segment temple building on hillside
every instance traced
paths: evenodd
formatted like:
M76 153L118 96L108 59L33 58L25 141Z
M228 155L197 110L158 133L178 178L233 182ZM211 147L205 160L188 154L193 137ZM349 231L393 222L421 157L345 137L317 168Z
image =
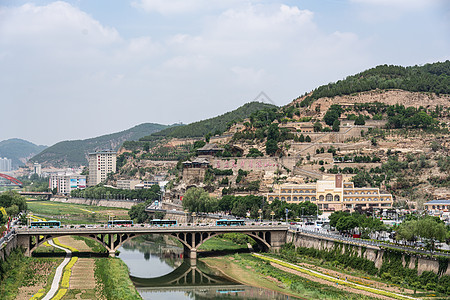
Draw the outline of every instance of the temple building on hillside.
M200 156L214 156L219 152L223 152L225 148L221 148L216 145L216 144L213 143L209 144L209 143L207 144L201 148L197 149L197 155Z
M353 182L343 182L343 178L341 174L337 174L333 180L319 180L315 183L309 184L294 184L280 185L277 190L266 195L267 201L270 203L275 200L285 201L289 203L299 203L305 201L310 201L316 204L320 210L326 212L343 211L348 210L352 212L358 207L362 209L366 209L370 208L377 209L388 209L393 207L393 198L391 194L381 192L378 188L355 188Z

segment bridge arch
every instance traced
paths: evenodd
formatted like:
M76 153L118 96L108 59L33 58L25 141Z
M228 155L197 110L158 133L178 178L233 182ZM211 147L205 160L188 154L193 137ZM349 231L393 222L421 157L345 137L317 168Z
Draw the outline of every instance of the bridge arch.
M30 255L40 246L44 243L48 241L58 237L75 235L76 236L82 236L88 238L101 244L102 245L111 253L111 252L108 245L103 241L97 237L92 236L94 235L72 234L65 234L61 235L57 234L47 234L42 236L40 235L36 235L31 237L30 236L29 245L29 250L28 254ZM34 237L35 242L34 240L33 242L33 237Z
M8 180L15 185L19 186L20 187L24 186L23 185L23 183L17 179L11 176L1 173L0 172L0 177L1 177Z

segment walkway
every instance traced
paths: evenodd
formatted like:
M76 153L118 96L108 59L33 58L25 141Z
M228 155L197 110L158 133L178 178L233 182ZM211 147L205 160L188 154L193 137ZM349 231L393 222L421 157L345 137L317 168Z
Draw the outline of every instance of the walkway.
M51 288L49 291L42 300L48 300L52 299L55 295L59 288L59 283L61 280L62 275L65 267L69 262L71 258L72 254L72 252L71 251L67 249L54 244L52 239L47 242L52 246L65 251L67 253L65 258L61 264L57 267L55 275L52 283Z

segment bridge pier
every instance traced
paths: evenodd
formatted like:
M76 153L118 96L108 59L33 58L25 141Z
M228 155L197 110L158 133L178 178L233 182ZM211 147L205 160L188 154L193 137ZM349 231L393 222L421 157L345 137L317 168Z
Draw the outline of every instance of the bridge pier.
M116 255L116 251L112 250L109 250L109 257L115 257Z

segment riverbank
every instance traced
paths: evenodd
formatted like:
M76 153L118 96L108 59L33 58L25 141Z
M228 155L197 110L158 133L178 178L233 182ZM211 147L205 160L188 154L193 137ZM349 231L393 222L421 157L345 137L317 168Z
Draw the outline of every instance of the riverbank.
M297 297L301 299L375 299L379 298L388 299L382 296L372 295L362 293L356 294L353 290L337 288L335 283L318 282L311 279L284 271L260 259L254 257L250 254L236 254L219 257L213 257L201 258L200 260L208 265L208 267L218 270L225 276L246 285L264 288L276 291L291 296Z

